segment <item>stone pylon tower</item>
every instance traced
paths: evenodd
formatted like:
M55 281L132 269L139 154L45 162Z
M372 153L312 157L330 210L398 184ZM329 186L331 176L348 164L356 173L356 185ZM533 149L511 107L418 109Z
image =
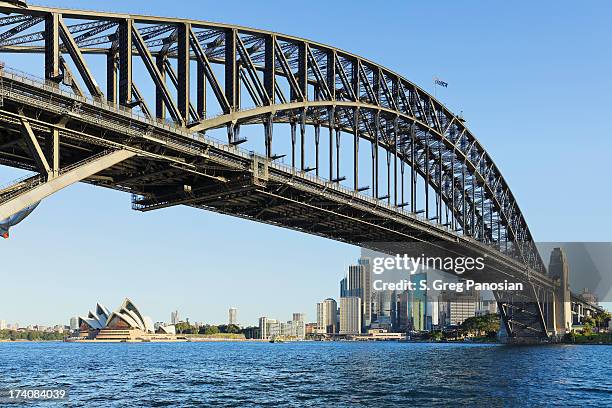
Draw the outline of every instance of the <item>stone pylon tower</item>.
M551 253L549 265L549 276L559 283L558 287L554 292L554 298L552 306L553 314L553 327L557 334L564 334L570 331L572 323L571 306L571 297L569 283L569 266L566 255L562 248L554 248Z

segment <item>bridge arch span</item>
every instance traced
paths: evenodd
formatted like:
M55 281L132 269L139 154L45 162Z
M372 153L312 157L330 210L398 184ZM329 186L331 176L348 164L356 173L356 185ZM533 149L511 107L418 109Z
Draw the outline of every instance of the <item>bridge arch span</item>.
M402 76L376 63L346 51L297 37L251 28L192 20L36 7L22 8L5 4L0 9L9 16L0 19L0 26L7 27L0 35L0 53L38 53L44 55L44 75L48 80L70 84L76 93L91 95L135 109L160 120L170 120L195 132L201 132L223 126L228 128L228 142L233 143L241 125L259 122L268 128L266 155L272 156L272 123L288 123L304 132L302 123L329 129L331 139L334 130L353 134L377 146L372 158L378 160L378 147L384 149L412 169L411 176L420 175L438 196L436 222L441 223L441 202L453 213L450 224L457 230L521 259L534 269L543 273L543 264L532 243L533 238L514 196L493 160L465 125L463 120L426 92ZM136 84L141 79L134 76L135 59L140 59L155 87L154 113ZM97 79L90 68L90 58L94 55L106 56L106 78ZM370 188L373 196L378 199L378 173ZM354 169L354 189L359 189L358 181L359 169ZM210 117L214 105L219 110L220 116ZM189 83L194 75L189 71L196 71L196 85ZM244 109L246 95L252 107ZM413 212L418 211L414 203L407 203ZM443 192L443 185L451 185L451 191ZM106 94L98 84L106 82ZM415 194L411 188L411 200L416 201ZM429 213L429 202L424 210Z

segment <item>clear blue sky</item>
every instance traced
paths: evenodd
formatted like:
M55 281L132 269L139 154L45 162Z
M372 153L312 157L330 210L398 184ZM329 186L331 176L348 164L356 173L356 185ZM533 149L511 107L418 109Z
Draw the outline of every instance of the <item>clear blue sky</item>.
M438 97L454 111L463 111L469 125L501 169L518 200L537 241L612 241L610 166L612 150L612 57L610 53L612 5L605 1L486 2L482 1L395 2L360 4L350 1L312 1L300 11L297 3L283 1L249 2L190 1L62 1L38 1L43 5L192 18L268 29L306 38L342 48L383 64L430 91L433 74L449 83L448 89L438 91ZM84 314L99 301L114 309L126 295L155 320L169 320L172 309L193 321L226 322L228 306L238 307L241 324L254 324L260 315L289 320L292 312L305 312L310 320L315 320L315 303L328 296L338 297L338 281L359 254L358 248L319 238L189 208L173 208L145 214L131 211L129 195L77 184L51 197L26 221L12 231L12 239L0 242L0 319L22 323L65 323L72 314ZM5 184L20 174L0 167L0 184Z

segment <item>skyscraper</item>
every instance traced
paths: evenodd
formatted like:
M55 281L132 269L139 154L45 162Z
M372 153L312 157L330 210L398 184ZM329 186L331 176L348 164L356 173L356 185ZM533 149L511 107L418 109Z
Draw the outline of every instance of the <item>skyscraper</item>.
M360 334L362 326L361 321L361 298L352 296L350 297L342 297L340 300L340 334Z
M292 324L292 336L298 339L304 339L306 334L305 313L293 313Z
M372 300L371 273L370 262L369 258L362 257L358 260L358 264L349 266L346 277L341 280L340 285L340 297L357 297L361 299L361 320L362 324L361 331L364 333L371 324L372 318Z
M230 307L229 310L229 315L228 324L231 325L237 325L237 315L238 309L233 307Z
M266 317L260 317L259 320L259 326L260 338L262 339L266 339L268 338L267 325L268 318Z
M395 320L395 330L403 332L409 330L421 331L431 329L428 325L427 321L428 304L427 291L420 288L419 282L427 279L427 273L409 275L410 280L415 283L415 290L406 290L399 294L399 305L397 308L397 316ZM432 326L430 321L429 326Z
M372 282L371 284L372 276L370 259L366 257L362 257L358 261L358 263L362 268L363 298L362 299L362 323L363 331L370 327L372 319Z
M440 292L439 300L440 324L442 327L452 325L459 325L468 318L475 316L478 300L478 296L477 292L472 290L463 292L446 291Z
M5 320L0 320L0 330L4 330L7 329L7 325Z
M180 319L179 318L179 312L177 311L173 311L175 312L171 312L171 324L175 324L179 323Z
M273 339L281 335L281 323L275 319L271 319L264 316L259 318L260 339Z
M78 321L78 317L75 316L70 318L70 330L73 331L77 330L79 328Z
M331 334L337 333L338 328L337 321L337 303L333 298L329 298L317 304L317 325L319 329L325 329L326 333Z

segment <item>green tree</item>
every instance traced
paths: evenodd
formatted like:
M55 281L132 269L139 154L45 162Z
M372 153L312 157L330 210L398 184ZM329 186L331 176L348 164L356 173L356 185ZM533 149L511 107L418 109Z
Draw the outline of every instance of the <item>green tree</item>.
M199 330L199 334L207 335L211 335L218 334L220 331L218 327L214 325L203 325L205 326L201 326Z
M467 333L479 336L484 335L495 335L499 329L500 321L499 322L500 316L497 314L489 314L481 316L474 316L467 319L461 324L461 330Z
M191 326L189 323L185 322L180 322L176 324L175 325L175 329L178 334L191 334L196 332L195 327Z
M595 320L596 326L600 328L604 328L608 326L608 323L612 317L611 313L607 311L605 311L595 316Z
M592 332L593 327L594 327L596 322L595 321L591 316L585 316L583 319L583 333L586 335L590 335Z

